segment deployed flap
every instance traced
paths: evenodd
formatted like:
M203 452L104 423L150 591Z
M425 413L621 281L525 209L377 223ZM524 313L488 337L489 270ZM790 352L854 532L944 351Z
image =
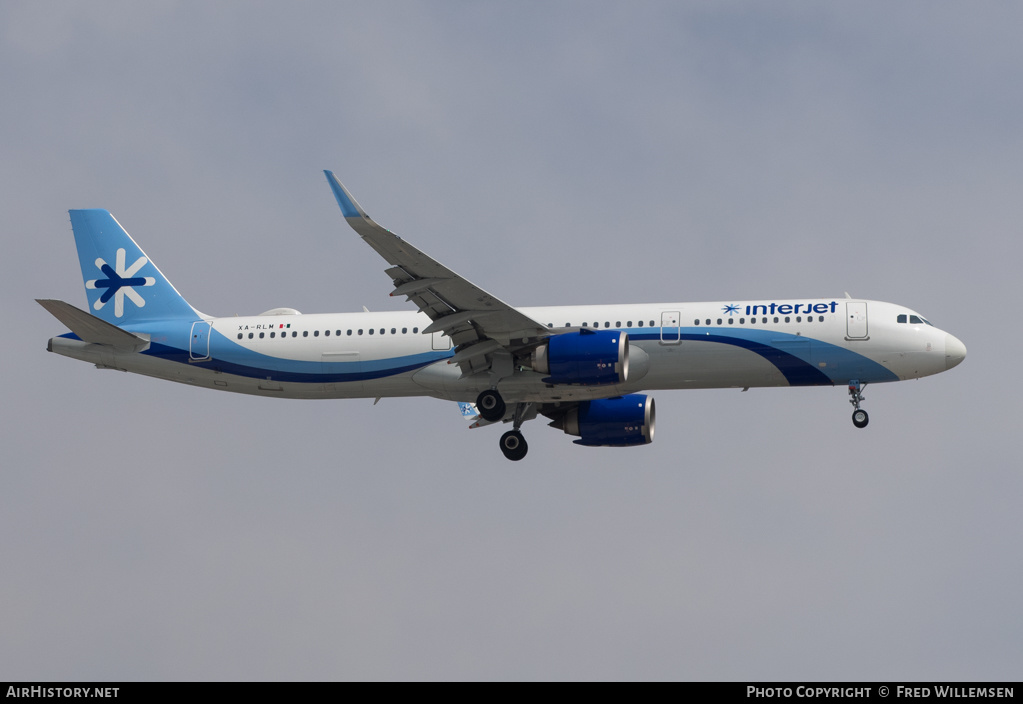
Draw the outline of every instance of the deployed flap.
M139 351L149 344L148 339L126 331L70 304L59 300L45 299L36 299L39 304L65 325L84 342L111 346L119 350L128 351Z
M433 321L423 332L441 331L450 336L459 349L487 339L494 340L513 350L530 345L549 334L547 328L452 271L373 221L359 205L331 171L324 171L347 223L392 266L385 271L391 277L395 287L391 295L405 296Z

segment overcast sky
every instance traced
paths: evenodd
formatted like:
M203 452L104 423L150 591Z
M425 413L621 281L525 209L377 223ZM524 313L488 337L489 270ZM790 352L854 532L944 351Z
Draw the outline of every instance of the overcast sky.
M0 408L0 680L348 679L1018 679L1023 658L1023 531L1019 401L1015 394L1023 220L1023 8L1014 3L597 2L0 2L0 194L8 326L4 402ZM853 428L845 388L657 392L657 441L639 449L585 449L540 421L524 426L531 454L518 464L502 458L496 428L467 430L455 404L429 399L286 401L216 393L110 371L44 352L47 339L66 330L32 300L55 298L86 305L67 209L109 208L194 307L213 315L253 314L284 305L309 313L409 308L389 292L384 262L344 225L322 173L333 168L373 218L494 294L516 305L858 296L908 305L965 342L970 357L949 374L866 389L869 428Z

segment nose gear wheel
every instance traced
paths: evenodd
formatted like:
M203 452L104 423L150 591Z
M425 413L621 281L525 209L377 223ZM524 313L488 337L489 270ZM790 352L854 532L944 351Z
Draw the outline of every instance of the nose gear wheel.
M865 398L862 394L862 389L865 388L866 384L861 385L859 381L854 380L849 382L850 403L853 405L854 409L852 416L853 425L857 428L862 428L866 427L869 421L869 417L866 411L860 408L860 404Z

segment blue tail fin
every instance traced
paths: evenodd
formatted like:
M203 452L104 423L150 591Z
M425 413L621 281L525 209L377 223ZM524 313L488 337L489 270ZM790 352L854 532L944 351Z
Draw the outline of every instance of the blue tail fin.
M108 211L100 209L69 210L87 295L90 311L103 320L118 326L177 318L199 319L201 315L189 305Z

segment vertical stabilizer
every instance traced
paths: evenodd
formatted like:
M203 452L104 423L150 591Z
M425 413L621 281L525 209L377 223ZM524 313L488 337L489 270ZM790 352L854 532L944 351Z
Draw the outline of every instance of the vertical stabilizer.
M201 317L185 300L108 211L100 209L69 210L88 300L90 313L115 326L171 319L197 319Z

